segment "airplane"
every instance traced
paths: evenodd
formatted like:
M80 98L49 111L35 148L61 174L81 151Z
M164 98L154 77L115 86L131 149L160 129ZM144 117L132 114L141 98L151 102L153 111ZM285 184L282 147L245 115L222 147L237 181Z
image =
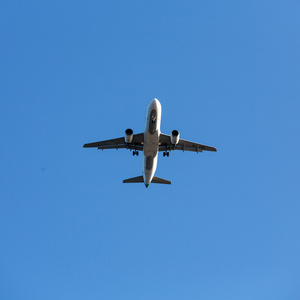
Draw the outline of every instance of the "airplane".
M171 184L171 181L154 176L157 167L158 153L159 152L163 151L163 157L169 157L170 152L175 150L190 151L198 153L204 151L218 151L215 147L208 146L180 139L180 134L178 130L173 130L169 136L160 132L161 116L162 111L160 102L155 97L149 104L147 108L145 129L144 133L133 134L133 130L129 128L125 130L125 136L119 138L108 140L84 144L83 148L92 148L92 147L104 150L107 149L124 149L122 148L133 150L133 156L139 156L139 151L143 151L143 162L142 173L144 175L124 180L123 183L144 183L147 189L150 183L167 184Z

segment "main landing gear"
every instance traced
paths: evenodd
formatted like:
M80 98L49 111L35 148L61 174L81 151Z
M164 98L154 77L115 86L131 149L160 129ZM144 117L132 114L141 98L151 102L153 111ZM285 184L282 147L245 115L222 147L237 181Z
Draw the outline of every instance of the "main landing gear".
M137 150L135 150L132 152L133 156L137 155L138 157L139 153Z
M167 156L168 158L170 153L166 151L164 152L163 153L163 157Z

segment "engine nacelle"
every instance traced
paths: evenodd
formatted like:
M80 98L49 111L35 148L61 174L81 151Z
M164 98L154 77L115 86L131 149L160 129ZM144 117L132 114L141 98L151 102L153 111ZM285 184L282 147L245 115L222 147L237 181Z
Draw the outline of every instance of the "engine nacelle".
M125 141L128 145L129 144L132 142L133 138L133 130L129 128L130 129L126 129L125 134Z
M171 132L171 144L175 145L178 144L179 140L180 133L178 132L180 131L174 130Z

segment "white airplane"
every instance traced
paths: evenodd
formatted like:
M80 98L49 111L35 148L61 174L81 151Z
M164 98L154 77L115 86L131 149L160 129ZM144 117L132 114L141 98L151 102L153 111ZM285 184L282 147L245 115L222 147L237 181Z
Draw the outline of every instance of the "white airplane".
M133 156L139 154L139 151L143 151L144 156L143 159L143 175L136 177L124 180L123 183L144 183L147 188L150 183L171 184L171 181L170 181L154 176L157 166L158 152L163 151L163 156L169 157L169 151L176 150L199 152L206 151L217 151L216 148L188 141L179 138L180 134L177 130L173 130L170 136L160 132L161 116L161 111L162 111L160 102L155 97L148 106L146 116L146 124L144 133L134 134L132 129L126 129L125 133L125 137L85 144L82 146L85 148L95 147L99 149L119 149L124 148L133 150Z

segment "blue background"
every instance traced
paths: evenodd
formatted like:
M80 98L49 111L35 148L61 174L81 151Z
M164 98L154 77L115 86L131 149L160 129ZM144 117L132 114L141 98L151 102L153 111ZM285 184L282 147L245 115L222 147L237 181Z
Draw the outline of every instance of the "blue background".
M91 1L4 1L0 2L0 109L1 113L0 192L0 299L300 299L299 174L299 155L300 5L298 1ZM166 159L160 152L156 175L172 181L172 186L133 184L122 184L123 179L141 175L141 156L135 157L127 150L110 150L82 149L84 143L124 136L125 128L132 128L136 134L143 131L147 104L156 96L162 104L162 132L169 134L173 129L179 130L182 138L217 147L218 153L190 153L174 152Z

